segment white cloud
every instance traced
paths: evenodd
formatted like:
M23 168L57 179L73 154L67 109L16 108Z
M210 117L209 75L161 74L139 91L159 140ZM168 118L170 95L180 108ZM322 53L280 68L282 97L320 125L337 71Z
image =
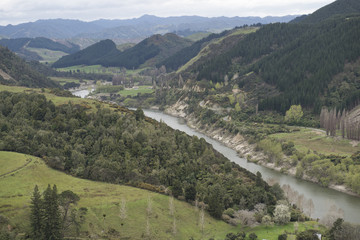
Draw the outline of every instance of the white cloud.
M194 15L214 17L212 16L281 16L291 14L299 14L310 13L321 7L335 1L333 0L269 0L203 0L135 0L70 0L30 0L1 0L0 5L0 25L15 24L22 22L34 21L38 19L61 18L88 20L92 20L101 18L112 19L121 19L137 17L146 14L150 14L164 17L169 16Z

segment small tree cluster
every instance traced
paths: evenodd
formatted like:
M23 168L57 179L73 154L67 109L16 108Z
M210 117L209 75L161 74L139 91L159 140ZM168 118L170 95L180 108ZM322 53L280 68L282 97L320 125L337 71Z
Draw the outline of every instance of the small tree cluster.
M31 227L31 235L33 239L46 240L50 239L52 240L63 239L63 233L69 231L72 226L77 235L79 235L80 228L85 219L84 217L87 211L87 208L71 209L71 205L77 203L80 198L76 194L71 191L67 190L58 195L56 184L51 189L50 184L42 195L40 192L36 184L31 201L30 223Z
M43 193L43 197L41 196L37 185L35 185L34 192L31 201L31 215L30 219L31 225L32 235L34 239L51 239L55 240L63 238L61 230L62 228L59 205L59 200L56 185L54 185L52 189L49 184L47 188Z

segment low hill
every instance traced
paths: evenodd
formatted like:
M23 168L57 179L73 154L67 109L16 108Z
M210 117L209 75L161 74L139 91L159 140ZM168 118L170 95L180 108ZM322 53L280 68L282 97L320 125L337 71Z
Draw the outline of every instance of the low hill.
M114 42L110 40L103 40L88 47L80 51L70 55L65 56L61 58L52 65L52 66L56 68L73 66L78 65L94 65L99 64L99 63L104 57L113 53L115 54L119 54L120 53L119 49L118 51Z
M191 44L191 41L180 37L174 34L165 34L164 36L160 35L154 35L142 41L134 46L123 51L117 50L115 43L110 40L104 40L74 54L63 57L53 64L54 68L66 67L78 65L101 65L107 67L115 66L118 67L124 67L128 69L138 68L140 65L153 66L167 57L173 54L177 51Z
M336 1L332 3L321 8L310 15L307 16L300 19L300 22L305 23L317 23L324 20L331 18L337 15L341 15L358 14L360 13L360 2L357 0L336 0Z
M22 86L38 88L50 87L48 88L60 87L57 83L47 78L43 75L31 69L31 67L23 60L5 47L0 46L0 82L1 84Z

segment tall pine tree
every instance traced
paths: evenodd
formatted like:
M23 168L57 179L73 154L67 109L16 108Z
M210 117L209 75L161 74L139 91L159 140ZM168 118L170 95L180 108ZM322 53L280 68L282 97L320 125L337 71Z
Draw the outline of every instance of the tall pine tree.
M42 206L42 202L41 195L39 191L37 184L34 188L34 190L33 195L31 199L31 207L30 205L31 211L30 221L31 225L31 234L34 240L35 239L42 239L42 219L43 215Z
M44 193L44 226L43 230L44 234L44 238L48 240L55 240L62 239L61 226L61 219L60 215L57 188L55 184L52 190L49 184L48 186Z

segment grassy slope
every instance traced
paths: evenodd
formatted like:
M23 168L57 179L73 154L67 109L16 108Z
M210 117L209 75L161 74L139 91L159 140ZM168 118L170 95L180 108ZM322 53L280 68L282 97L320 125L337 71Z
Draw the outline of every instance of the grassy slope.
M293 141L297 150L305 153L309 150L324 154L334 154L346 156L349 156L358 151L360 151L360 146L354 141L343 139L340 137L333 138L333 137L326 136L326 133L320 131L309 129L301 129L300 131L296 131L291 133L282 133L270 135L269 137L289 141ZM354 145L351 143L355 143Z
M34 52L38 54L39 56L43 58L44 59L40 61L42 62L54 62L61 58L62 57L69 54L59 51L55 51L43 48L32 48L28 47L26 49L32 52Z
M131 95L129 96L135 96L139 93L152 93L155 91L150 87L152 86L138 86L138 88L136 89L125 89L118 92L118 94L125 96Z
M248 34L255 32L260 28L242 28L238 29L229 35L223 37L219 39L217 39L210 43L205 47L193 58L187 62L187 63L177 70L177 73L180 73L184 71L200 59L207 56L208 55L210 50L209 45L212 44L216 45L217 44L221 44L222 41L228 37L231 36L241 35Z

